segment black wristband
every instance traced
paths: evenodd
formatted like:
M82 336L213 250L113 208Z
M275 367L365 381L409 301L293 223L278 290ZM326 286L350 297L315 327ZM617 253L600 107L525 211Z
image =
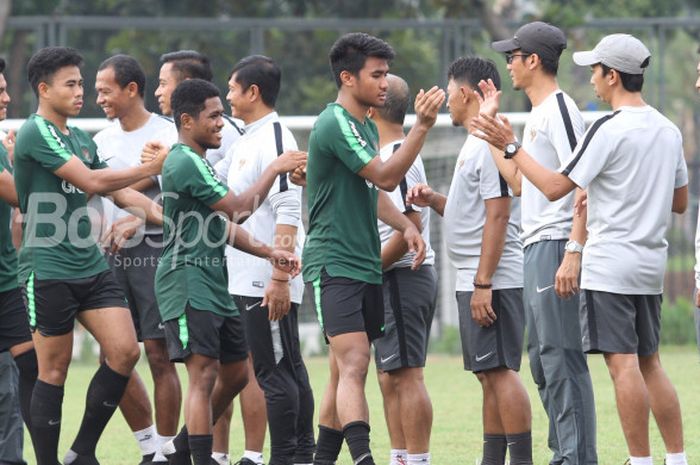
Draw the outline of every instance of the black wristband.
M490 289L492 288L492 284L490 283L486 284L476 283L478 282L473 282L475 289Z

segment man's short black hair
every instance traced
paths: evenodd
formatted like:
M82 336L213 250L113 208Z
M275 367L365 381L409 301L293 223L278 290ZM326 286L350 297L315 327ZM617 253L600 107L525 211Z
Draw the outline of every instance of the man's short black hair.
M271 58L261 55L254 55L243 58L232 69L231 76L235 76L235 81L242 87L245 92L251 85L255 85L259 88L262 100L268 107L274 108L279 93L281 81L281 70Z
M181 50L160 55L160 64L171 63L173 71L178 82L182 82L186 79L202 79L208 81L213 81L213 74L208 57L194 50Z
M331 69L339 89L341 85L340 75L342 71L347 71L356 76L364 66L367 58L370 57L384 59L388 61L392 60L395 55L393 48L387 43L380 39L365 33L356 32L346 34L339 38L332 47L329 54Z
M535 52L531 52L526 50L522 50L514 54L522 54L521 58L520 56L521 61L525 61L530 54L535 54L539 57L542 70L547 75L556 77L558 73L559 57L556 58L548 56L543 56Z
M145 93L146 77L143 69L135 58L122 54L117 54L103 61L98 68L98 72L110 68L114 71L115 80L122 90L131 82L137 83L138 88L138 93L143 98Z
M67 47L47 47L40 50L33 55L28 62L27 71L28 80L35 94L38 96L38 85L42 82L50 83L55 73L64 67L73 66L80 67L83 63L83 56L75 49Z
M196 119L205 107L207 98L220 97L219 89L212 83L202 79L195 78L193 79L188 79L178 84L171 97L171 104L176 127L179 131L181 122L181 116L185 113Z
M501 82L499 73L495 64L492 60L473 56L461 57L450 64L448 71L448 79L468 84L471 88L477 91L481 94L481 90L478 87L478 83L482 80L486 81L491 78L496 88L500 90L501 86Z
M4 59L2 58L0 58L0 73L3 73L6 67L6 63Z
M641 92L643 87L644 81L644 74L632 74L624 73L618 70L616 70L620 77L620 80L624 89L629 92ZM607 75L613 69L601 63L602 72L603 76ZM647 60L642 65L643 68L647 66L649 61L648 57Z
M382 119L390 123L403 125L404 121L411 99L410 90L408 85L405 80L398 76L394 75L389 75L389 84L384 105L374 109L380 115Z

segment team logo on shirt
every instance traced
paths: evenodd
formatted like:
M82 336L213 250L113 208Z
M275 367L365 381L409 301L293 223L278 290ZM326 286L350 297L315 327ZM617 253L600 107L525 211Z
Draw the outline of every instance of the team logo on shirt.
M367 146L368 144L362 137L359 133L353 121L348 121L350 127L353 134L356 138L358 142L363 148Z
M537 135L537 130L534 128L530 128L530 140L532 143L535 139Z
M372 189L379 190L372 182L366 179L365 180L366 185L367 183L368 188Z
M88 148L82 145L81 150L83 157L83 159L89 161L90 159L90 153Z
M63 180L61 184L61 187L64 193L69 194L74 194L78 193L80 194L84 194L84 191L83 191L72 184L64 180Z

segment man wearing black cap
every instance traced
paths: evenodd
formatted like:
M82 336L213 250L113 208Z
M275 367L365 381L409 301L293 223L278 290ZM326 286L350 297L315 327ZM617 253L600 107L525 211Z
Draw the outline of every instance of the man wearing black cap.
M561 199L576 188L586 188L588 193L587 239L582 270L581 326L584 351L603 354L615 387L617 407L630 456L629 465L652 465L649 437L649 414L652 410L666 448L666 465L687 465L684 449L680 407L677 395L659 360L660 312L668 244L665 238L672 212L684 213L688 200L688 177L680 131L672 122L644 102L641 94L644 70L649 65L650 53L641 41L627 34L613 34L602 39L593 51L574 53L575 64L592 67L591 83L598 97L610 104L614 112L594 122L568 160L555 170L548 169L522 149L514 151L512 159L520 172L551 200ZM502 149L514 140L506 120L501 118L505 126L486 114L475 123L484 133L484 139Z
M523 298L529 330L528 350L532 374L549 418L549 446L553 453L551 464L588 465L597 464L594 398L590 376L581 344L581 333L578 317L578 283L582 246L585 240L585 216L573 216L574 193L569 194L554 202L547 199L531 181L522 176L510 153L504 158L503 147L492 148L492 154L501 173L516 195L521 194L522 239L524 246L524 279ZM492 43L493 49L506 54L507 66L515 88L523 90L532 104L532 110L526 123L522 141L514 143L509 149L525 151L541 164L551 169L558 169L570 155L584 129L583 119L572 99L559 89L556 77L560 55L566 47L566 38L560 29L542 22L534 22L522 26L512 39ZM500 94L491 83L482 82L480 86L485 96L481 112L495 117Z

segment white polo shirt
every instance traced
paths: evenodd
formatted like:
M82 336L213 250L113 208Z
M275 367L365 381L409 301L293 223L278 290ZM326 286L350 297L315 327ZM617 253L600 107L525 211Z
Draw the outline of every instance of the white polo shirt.
M582 288L628 295L653 295L662 293L668 246L665 236L671 219L674 190L688 184L688 174L683 152L681 132L673 123L651 106L623 107L593 124L561 171L580 187L588 190L588 238L584 249L582 265Z
M257 181L262 173L278 156L274 127L274 123L279 123L279 115L273 112L245 127L245 133L231 149L230 167L227 174L227 183L234 193L238 195L246 190ZM295 254L301 257L305 234L301 216L302 208L302 189L284 176L275 181L266 198L258 208L241 226L255 238L272 246L276 224L292 225L297 227ZM263 297L265 290L272 276L272 266L269 261L246 253L229 246L226 251L228 268L230 294L251 297ZM290 296L293 303L301 303L303 290L302 277L299 275L291 281ZM297 150L297 144L293 135L283 124L281 130L283 151Z
M419 183L427 183L427 180L423 163L419 154L397 188L392 191L387 193L394 204L402 213L407 213L413 211L420 213L421 225L422 230L421 234L426 246L426 254L423 265L433 265L435 260L435 255L430 243L430 208L421 208L414 205L406 206L406 194L412 187ZM384 145L380 150L380 156L383 162L388 160L403 142L403 138ZM395 232L392 228L380 220L378 220L378 229L382 246L383 248ZM402 268L411 267L414 256L414 253L408 252L385 271L395 268Z
M584 121L574 101L560 90L556 90L537 106L532 108L525 126L522 141L523 149L541 165L551 170L558 170L571 155L572 151L585 129ZM574 192L553 203L523 175L521 188L522 232L521 238L525 246L541 240L553 240L568 239L572 227Z
M460 152L454 172L444 212L444 239L450 261L457 269L456 291L474 291L473 282L480 261L483 231L486 217L485 200L503 197L513 197L506 181L501 177L486 142L469 134ZM519 225L520 219L517 199L513 199L504 248L499 262L492 279L493 289L523 288L523 260L522 243L519 237Z

